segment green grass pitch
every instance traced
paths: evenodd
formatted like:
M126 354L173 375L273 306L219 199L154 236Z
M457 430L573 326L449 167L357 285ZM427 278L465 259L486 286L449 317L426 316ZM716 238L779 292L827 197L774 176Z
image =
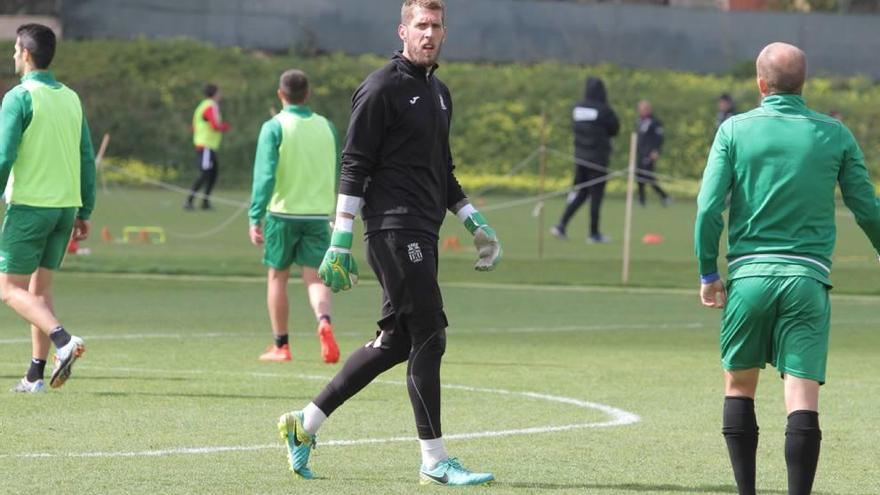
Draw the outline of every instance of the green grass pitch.
M274 425L279 414L306 404L341 365L323 365L301 283L291 284L294 362L262 365L255 358L270 341L259 252L248 245L243 215L212 236L198 236L230 219L235 207L184 215L178 196L169 193L112 190L100 195L90 256L72 257L57 278L57 311L71 331L86 336L88 351L65 388L38 397L0 393L0 493L34 493L34 489L84 493L418 493L419 454L414 431L402 368L391 371L332 416L321 431L312 464L319 480L308 482L293 479ZM547 237L543 262L536 259L536 223L529 206L485 213L505 243L507 257L497 273L474 274L465 230L450 220L442 236L459 235L466 250L441 256L444 297L451 325L443 372L444 428L450 452L471 468L494 471L499 483L473 493L735 494L720 427L722 390L717 347L718 313L698 306L690 233L694 207L688 202L636 210L634 235L657 232L667 239L658 246L634 244L633 287L619 288L621 201L607 203L605 230L616 242L601 246L583 244L583 211L576 218L567 244ZM880 434L877 424L880 334L875 330L879 268L850 218L841 214L828 379L821 396L823 441L816 494L877 494L876 455ZM786 494L782 449L785 421L779 376L770 368L763 374L757 404L761 434L758 474L760 493ZM379 287L367 276L358 288L334 298L334 322L344 357L372 337L379 302ZM0 385L10 388L25 370L30 348L28 327L7 308L0 309ZM117 238L124 225L164 226L169 236L165 245L101 244L100 229L106 225ZM561 200L547 202L547 227L559 215ZM485 210L509 198L488 198Z

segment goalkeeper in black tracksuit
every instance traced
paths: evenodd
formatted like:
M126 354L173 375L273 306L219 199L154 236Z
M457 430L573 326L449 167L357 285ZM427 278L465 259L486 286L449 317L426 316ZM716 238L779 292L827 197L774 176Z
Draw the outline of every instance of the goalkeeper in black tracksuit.
M453 485L485 484L494 480L493 474L469 472L446 453L442 437L440 410L440 363L445 350L447 321L438 280L438 233L447 211L454 213L472 234L480 256L474 268L484 271L493 269L502 255L496 234L471 204L455 178L449 136L453 107L450 91L435 75L437 57L445 36L442 5L424 7L405 2L399 32L405 47L386 65L367 77L353 95L351 119L343 155L336 218L330 246L318 273L334 292L351 288L357 277L357 268L351 254L353 217L362 209L366 242L366 257L382 288L382 305L376 338L348 357L343 368L306 408L283 415L278 425L288 444L292 470L302 478L314 477L307 463L319 427L334 411L384 371L407 361L407 385L422 454L420 482ZM383 418L376 418L379 429Z

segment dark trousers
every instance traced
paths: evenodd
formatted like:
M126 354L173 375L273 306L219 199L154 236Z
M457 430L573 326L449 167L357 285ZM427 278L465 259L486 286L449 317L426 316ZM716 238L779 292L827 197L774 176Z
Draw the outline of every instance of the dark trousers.
M590 198L590 235L596 236L600 234L600 213L606 182L602 180L589 186L581 187L568 195L566 207L560 220L558 226L561 230L565 231L569 222L579 208ZM574 177L574 185L577 187L589 182L594 181L606 175L605 171L598 170L575 164Z
M638 193L638 200L640 204L644 206L646 204L645 191L645 184L650 185L664 201L669 195L659 186L655 173L654 175L655 161L647 159L641 161L637 169Z
M189 195L187 199L187 204L191 206L195 196L202 187L204 187L203 206L207 207L210 206L209 197L217 180L218 174L218 164L216 152L207 148L200 150L196 150L198 164L200 173L198 177L191 187Z
M420 439L433 439L442 437L440 416L441 404L440 373L441 358L445 351L447 320L442 308L442 299L437 281L437 241L429 236L413 231L394 230L378 232L367 239L367 258L377 277L383 290L382 313L376 338L354 352L346 361L342 369L312 402L328 416L382 373L402 362L407 362L407 388Z

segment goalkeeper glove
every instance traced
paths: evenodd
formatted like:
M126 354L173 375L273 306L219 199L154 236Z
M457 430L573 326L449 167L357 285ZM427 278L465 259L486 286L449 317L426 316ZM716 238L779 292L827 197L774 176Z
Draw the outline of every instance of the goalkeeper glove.
M487 223L484 217L471 205L467 203L457 214L468 230L474 237L474 244L478 253L478 259L474 267L476 271L490 271L494 269L502 259L502 249L496 233Z
M331 239L331 245L325 254L318 271L319 276L325 285L331 288L334 293L351 288L358 280L358 269L355 261L351 253L353 234L349 231L334 229Z

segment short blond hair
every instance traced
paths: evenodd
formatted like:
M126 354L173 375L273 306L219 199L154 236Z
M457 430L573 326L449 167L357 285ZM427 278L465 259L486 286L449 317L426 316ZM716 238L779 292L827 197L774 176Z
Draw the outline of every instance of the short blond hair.
M413 16L412 11L412 7L419 7L430 10L441 10L441 18L444 25L445 25L445 4L443 0L405 0L401 9L401 24L406 25L411 21Z

